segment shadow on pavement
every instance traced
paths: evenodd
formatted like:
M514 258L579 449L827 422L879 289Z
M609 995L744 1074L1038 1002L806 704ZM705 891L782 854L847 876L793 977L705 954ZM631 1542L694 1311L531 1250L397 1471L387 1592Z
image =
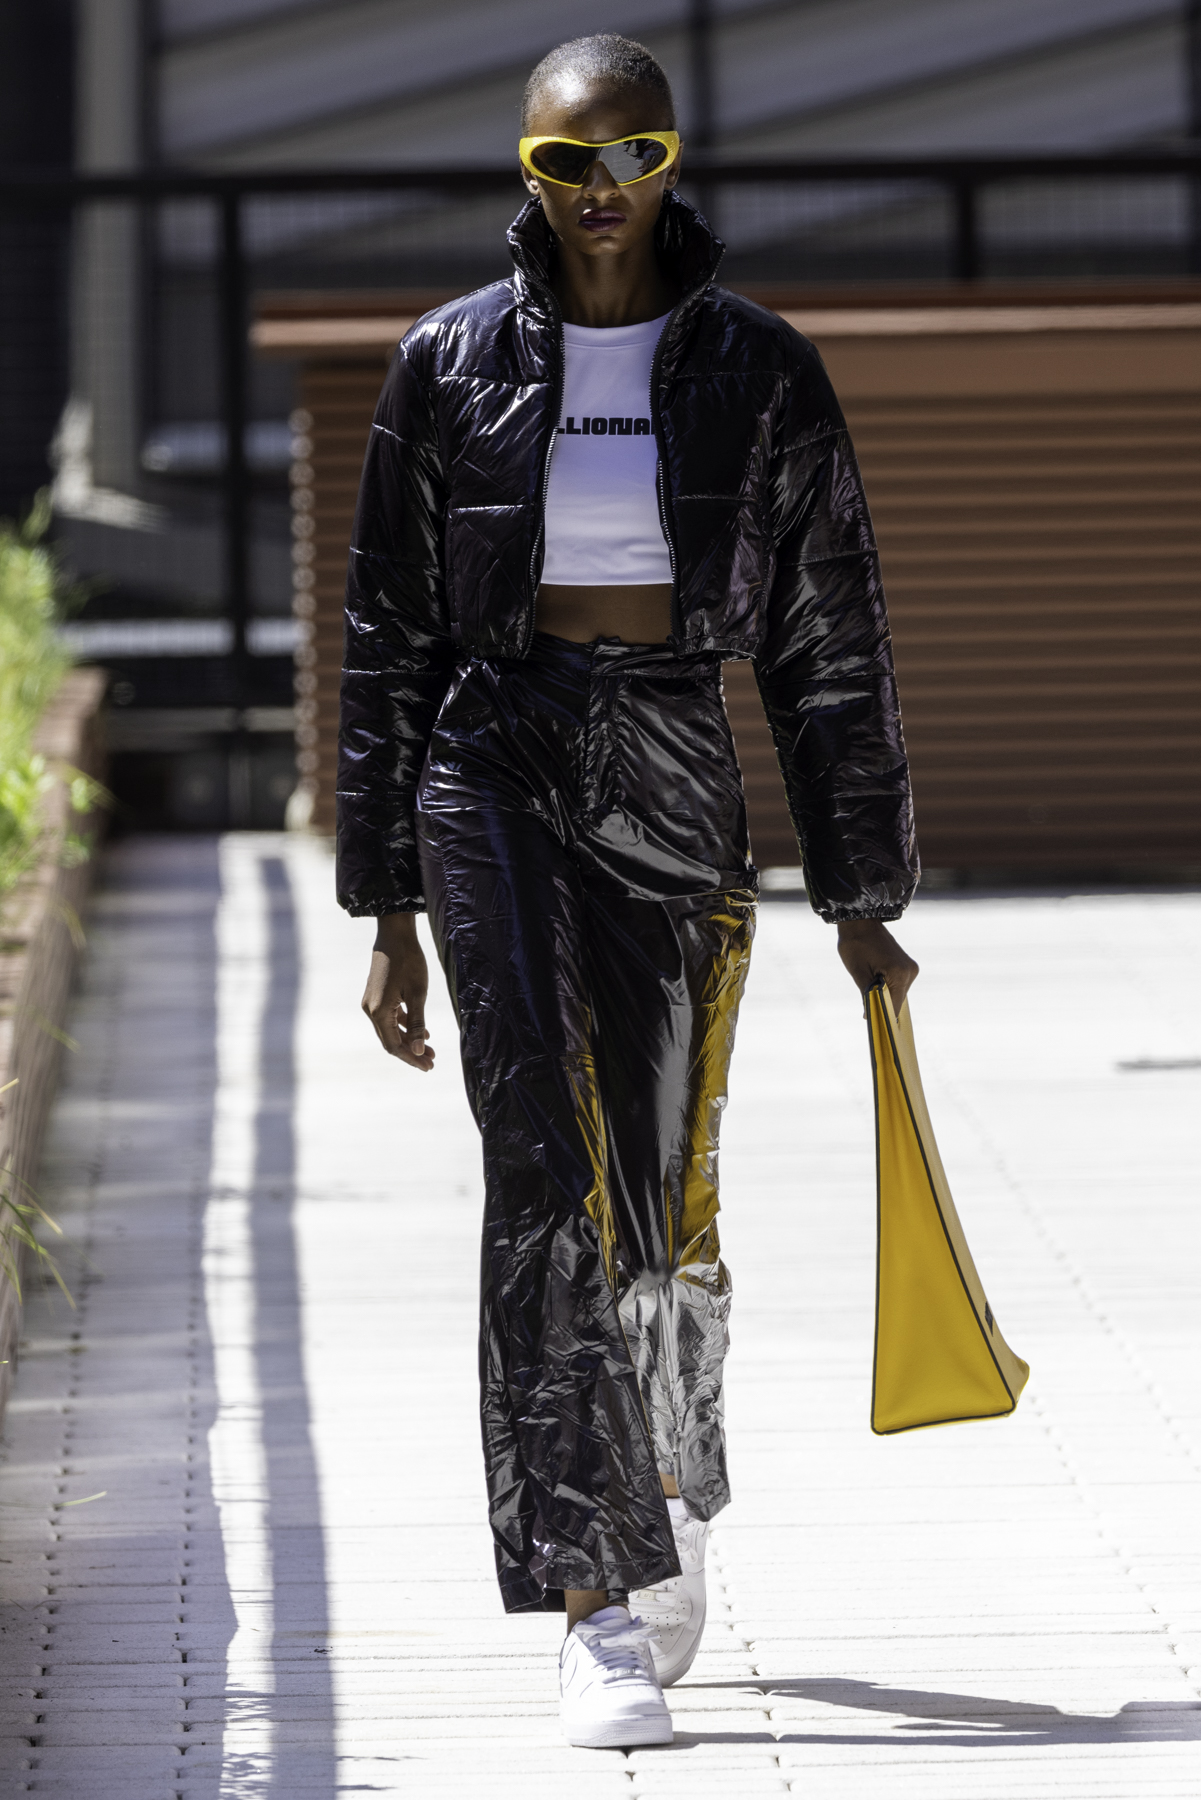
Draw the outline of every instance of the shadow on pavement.
M843 1678L782 1679L743 1682L689 1683L694 1690L733 1690L773 1697L802 1699L864 1711L897 1715L900 1722L894 1730L880 1736L827 1731L731 1732L713 1733L676 1731L676 1745L709 1742L764 1741L769 1734L777 1743L981 1746L990 1742L1008 1746L1047 1747L1059 1744L1103 1744L1196 1741L1201 1738L1201 1702L1129 1702L1113 1715L1074 1714L1050 1705L936 1691L912 1690Z
M281 857L267 855L260 864L269 924L268 981L259 1046L260 1102L257 1122L251 1223L258 1327L256 1345L268 1486L274 1608L273 1655L278 1693L303 1695L303 1724L292 1723L297 1709L288 1706L276 1720L270 1794L290 1800L300 1789L311 1796L338 1791L332 1673L325 1659L329 1626L324 1534L304 1367L301 1305L294 1223L296 1191L295 1102L295 1040L301 977L297 914L287 866Z
M251 1793L277 1800L333 1800L338 1788L324 1532L306 1386L296 1237L295 1046L300 980L297 912L285 857L269 839L242 840L235 853L252 864L243 893L266 925L266 983L247 1047L258 1090L242 1176L249 1295L243 1348L253 1360L265 1478L264 1508L272 1625L267 1691L234 1693L231 1653L238 1626L210 1443L221 1403L237 1412L240 1393L218 1394L220 1357L206 1300L205 1231L214 1200L220 1111L219 912L229 893L217 838L131 838L109 851L89 928L93 945L72 1022L81 1050L68 1068L45 1165L52 1211L66 1210L73 1224L61 1260L79 1309L73 1314L35 1279L27 1296L26 1351L6 1425L0 1503L5 1539L0 1585L0 1671L10 1683L7 1717L0 1722L0 1786L76 1800L100 1792L216 1800ZM250 1778L239 1767L239 1713L268 1722L268 1749ZM254 1466L234 1466L233 1484L258 1482Z

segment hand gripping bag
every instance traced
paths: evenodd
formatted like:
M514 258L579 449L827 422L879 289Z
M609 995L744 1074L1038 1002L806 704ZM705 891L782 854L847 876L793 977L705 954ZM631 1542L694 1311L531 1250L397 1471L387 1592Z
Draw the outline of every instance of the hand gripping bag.
M907 1002L897 1017L883 982L868 991L868 1013L876 1107L878 1226L876 1321L871 1424L876 1433L889 1434L918 1427L1011 1414L1029 1375L1029 1366L1010 1350L998 1327L969 1250L940 1159L922 1089Z

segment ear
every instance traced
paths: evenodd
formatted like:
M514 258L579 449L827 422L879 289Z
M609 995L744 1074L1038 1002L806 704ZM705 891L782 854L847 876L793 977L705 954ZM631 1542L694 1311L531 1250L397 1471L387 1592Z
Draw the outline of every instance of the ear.
M682 160L682 145L666 174L665 179L665 189L669 190L675 188L680 177Z

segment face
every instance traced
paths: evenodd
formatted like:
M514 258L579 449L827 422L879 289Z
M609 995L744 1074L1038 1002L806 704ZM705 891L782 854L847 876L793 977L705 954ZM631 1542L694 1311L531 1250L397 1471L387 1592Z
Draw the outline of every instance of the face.
M592 259L623 254L653 234L666 188L674 187L679 177L680 156L666 170L620 187L600 160L592 165L582 187L572 188L540 180L522 169L528 190L540 199L553 232L563 244ZM560 136L587 143L612 142L647 132L673 128L660 100L649 92L612 91L582 79L566 78L544 92L531 118L526 135Z

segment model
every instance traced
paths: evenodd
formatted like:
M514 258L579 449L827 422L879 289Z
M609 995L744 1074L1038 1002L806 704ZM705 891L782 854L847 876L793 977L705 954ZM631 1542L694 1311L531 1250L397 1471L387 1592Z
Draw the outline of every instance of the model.
M876 551L855 457L816 350L777 316L714 284L723 246L676 190L682 154L667 78L644 47L608 34L561 45L529 78L519 151L530 198L509 232L515 274L421 318L400 345L379 401L363 475L349 568L339 796L339 900L379 923L364 1005L387 1052L423 1072L435 1064L423 1017L428 978L414 919L426 907L456 1012L467 1091L482 1137L485 1177L480 1354L483 1441L499 1583L507 1610L566 1609L561 1715L569 1742L600 1747L670 1742L663 1688L686 1672L701 1641L706 1527L729 1499L721 1410L730 1285L717 1237L717 1131L757 905L742 788L720 687L723 659L751 658L773 732L814 908L838 929L840 954L861 990L884 977L898 1006L917 969L888 932L917 882L911 800Z

